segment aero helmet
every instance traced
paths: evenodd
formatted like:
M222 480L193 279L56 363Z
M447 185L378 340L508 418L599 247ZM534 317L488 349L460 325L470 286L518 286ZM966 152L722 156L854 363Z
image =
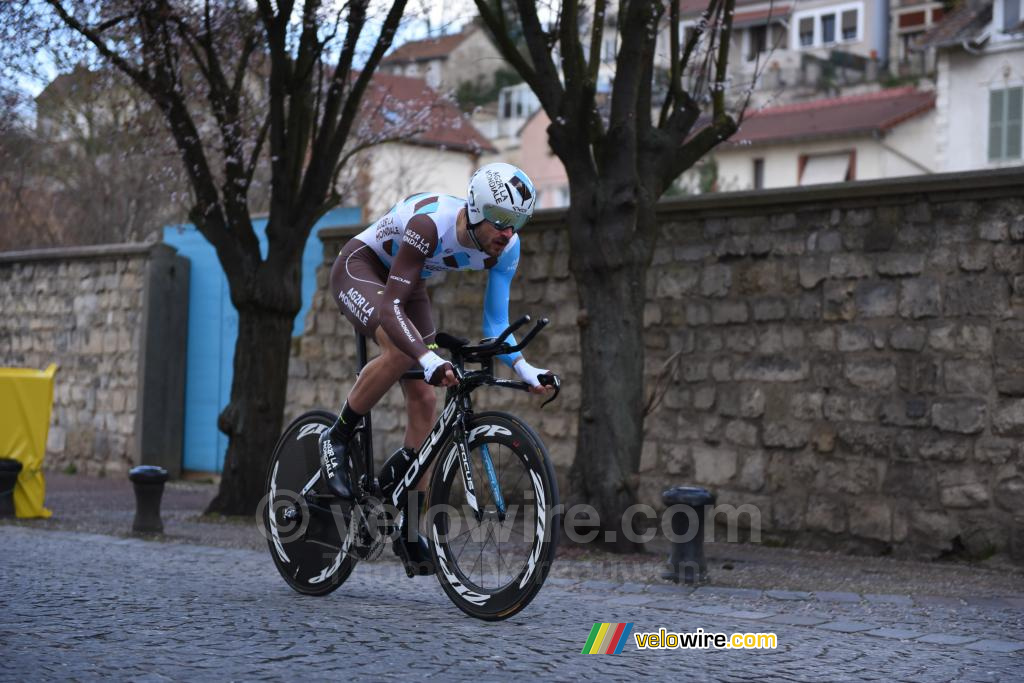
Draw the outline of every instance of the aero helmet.
M468 217L471 228L486 219L501 229L512 227L516 231L522 228L533 214L537 194L532 182L522 170L510 164L499 162L486 165L475 172L470 181L467 196Z

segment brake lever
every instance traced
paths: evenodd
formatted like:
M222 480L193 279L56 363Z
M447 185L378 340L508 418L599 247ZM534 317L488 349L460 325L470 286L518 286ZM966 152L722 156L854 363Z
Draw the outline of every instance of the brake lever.
M546 374L538 375L538 381L543 386L553 386L555 390L554 395L543 403L542 403L541 408L543 408L557 398L560 391L560 379L555 373L548 373Z

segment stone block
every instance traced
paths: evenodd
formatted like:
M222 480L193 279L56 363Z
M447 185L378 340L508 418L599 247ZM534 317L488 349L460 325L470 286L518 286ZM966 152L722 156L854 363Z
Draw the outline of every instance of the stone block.
M946 284L943 310L946 316L1002 316L1009 308L1009 280L1005 277L998 274L989 276L967 277L957 278Z
M736 485L743 490L754 492L760 491L764 487L766 480L767 456L761 451L746 451L742 457L742 464L736 480Z
M981 239L993 242L1002 242L1007 240L1009 235L1009 226L1005 218L999 217L994 217L979 222L979 235Z
M810 345L816 349L824 351L831 351L836 349L836 336L834 327L829 326L810 331L807 336Z
M801 392L794 394L790 402L790 410L792 417L801 420L817 420L822 418L823 410L824 394L821 392Z
M993 253L993 268L1000 273L1015 274L1020 272L1024 261L1024 246L1013 246L1002 244L994 246Z
M717 389L713 386L704 386L698 388L694 391L693 398L694 408L698 410L710 410L715 404Z
M929 425L927 400L919 397L903 398L893 397L883 402L881 407L879 417L882 424L906 427L923 427Z
M884 541L892 541L892 520L893 514L890 504L883 499L866 499L858 496L850 502L849 511L849 529L852 534L866 538Z
M733 420L725 425L724 435L726 440L736 445L752 447L758 445L758 436L756 426L748 422L741 420Z
M854 298L854 284L847 282L826 281L824 285L823 292L823 319L830 321L845 321L852 320L856 313L856 304Z
M786 356L778 355L763 355L753 357L742 363L736 370L734 374L736 380L743 381L778 382L797 382L807 379L809 372L809 363L805 360L795 360Z
M985 486L977 482L971 482L943 487L940 494L940 501L945 508L963 509L987 506L990 499L989 494Z
M873 268L870 260L865 257L858 254L849 254L844 253L832 255L829 259L828 277L839 279L853 279L869 277L873 274Z
M660 299L667 299L678 300L695 293L699 282L700 271L692 267L678 267L656 278L655 285L653 289L655 296Z
M791 308L790 315L797 320L819 320L822 316L822 307L821 296L814 294L805 294L792 298L790 304Z
M1024 501L1024 477L1014 472L1001 478L997 483L993 491L993 497L997 506L1010 513L1020 513L1021 501Z
M833 497L817 496L811 496L808 502L806 517L806 524L808 529L824 531L832 533L841 533L846 530L846 506Z
M693 303L689 303L686 307L686 320L688 325L694 326L705 325L709 323L711 319L709 307L703 304Z
M701 277L701 292L703 296L717 298L727 296L732 283L732 268L724 265L712 265L706 267L703 271Z
M739 415L745 418L756 418L760 417L764 414L766 401L764 390L760 387L751 385L742 385L739 390Z
M810 424L798 422L772 422L764 425L762 439L765 446L770 448L797 449L804 447L808 443L810 436Z
M900 297L900 291L897 284L889 282L866 282L857 285L855 292L855 300L858 317L869 318L891 317L896 315L899 309Z
M867 390L878 391L890 389L895 384L896 376L896 369L890 361L883 359L861 359L857 360L847 360L844 369L844 375L849 382L859 388Z
M801 257L799 268L799 278L801 286L806 289L812 289L827 278L829 274L829 265L830 257L817 255Z
M876 267L879 274L892 277L901 277L919 275L924 269L924 254L900 253L896 254L888 253L879 255L876 259Z
M741 323L747 322L749 318L749 314L746 304L740 301L716 303L712 305L712 323L718 325Z
M690 477L694 476L694 464L689 447L679 444L673 444L668 447L663 455L664 466L667 473L673 475L678 475L682 477Z
M1024 400L1000 401L992 419L993 432L1003 436L1024 436Z
M955 394L987 394L991 389L993 385L992 367L990 362L970 360L947 360L944 364L945 385L948 392Z
M840 352L853 352L866 350L872 348L874 339L874 335L871 330L862 326L854 325L844 325L839 328L837 342L837 347Z
M992 261L992 245L984 243L976 243L974 244L966 245L958 251L958 263L961 270L969 272L977 272L987 270Z
M919 326L905 325L900 325L893 328L890 334L889 341L890 346L895 350L908 351L921 351L924 347L928 337L928 333L927 328Z
M784 299L776 298L766 298L755 300L752 305L753 319L760 322L781 320L785 318L787 313L786 302Z
M1003 395L1010 396L1024 396L1024 367L1019 360L1009 361L1010 362L1000 360L996 365L995 370L995 385L998 392Z
M963 399L961 400L940 400L935 402L932 407L932 424L941 431L968 434L980 433L987 426L988 418L987 403L981 400Z
M737 472L738 458L736 450L728 448L707 446L702 444L691 447L695 471L695 478L697 483L705 485L719 485L728 483Z
M902 317L914 319L938 316L940 312L942 303L940 287L938 282L930 278L921 277L902 281L902 285L899 312Z

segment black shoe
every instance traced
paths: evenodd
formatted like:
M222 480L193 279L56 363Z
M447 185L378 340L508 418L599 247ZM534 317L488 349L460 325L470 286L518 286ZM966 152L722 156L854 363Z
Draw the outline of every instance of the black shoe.
M410 541L406 536L404 528L402 535L394 541L393 550L405 563L407 574L411 577L416 575L425 576L435 574L435 567L431 557L427 540L423 535L417 534L417 541Z
M337 439L333 429L328 429L321 434L319 441L320 467L321 476L324 480L330 493L343 500L352 501L353 495L350 480L347 452L348 444Z

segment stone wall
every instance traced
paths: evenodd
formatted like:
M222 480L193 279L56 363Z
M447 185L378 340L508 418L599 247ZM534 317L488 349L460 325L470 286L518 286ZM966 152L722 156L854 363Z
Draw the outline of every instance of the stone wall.
M645 314L649 388L662 376L666 392L647 423L641 470L634 480L640 501L659 507L661 489L675 483L705 484L718 492L719 503L755 505L760 511L763 536L783 543L929 556L962 551L978 557L1002 549L1024 556L1024 521L1019 506L1024 490L1024 272L1024 174L1017 170L692 198L661 207L661 239L650 274ZM575 286L568 272L568 241L560 212L544 212L524 231L521 267L513 286L511 313L551 317L553 324L526 352L532 363L557 370L566 380L561 399L543 412L527 395L480 391L479 408L500 407L520 414L538 429L553 456L562 483L575 454L580 373ZM289 397L290 416L315 405L337 410L354 374L354 336L325 291L328 265L351 232L323 232L327 257L305 335L295 340ZM477 335L485 275L454 272L431 283L438 328L467 336ZM380 455L399 444L404 421L400 392L393 390L373 416Z
M44 467L51 470L71 468L83 473L120 475L139 462L168 466L175 475L181 468L182 386L173 386L176 370L183 384L185 320L180 315L187 302L188 263L164 244L140 244L2 253L0 262L0 366L42 368L57 362L54 402ZM148 403L152 408L147 415L141 408Z

